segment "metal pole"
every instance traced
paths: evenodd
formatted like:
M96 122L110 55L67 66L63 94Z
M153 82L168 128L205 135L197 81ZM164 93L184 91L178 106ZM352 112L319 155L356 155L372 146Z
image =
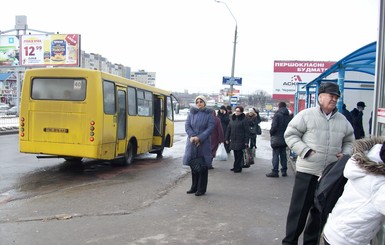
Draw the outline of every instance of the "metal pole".
M236 24L235 29L234 41L233 50L232 67L231 73L231 77L234 78L235 61L236 51L237 35L237 26ZM233 84L231 84L230 87L230 96L234 95L233 94Z
M236 53L237 35L237 21L235 17L226 3L218 0L214 0L218 3L223 3L226 7L232 16L235 21L236 24L235 29L234 39L233 50L232 65L231 74L231 78L234 78L235 62ZM230 100L230 99L233 94L233 84L230 84L230 95L229 102Z
M385 40L384 36L385 30L385 16L384 18L385 10L385 5L384 0L379 0L379 21L378 36L376 50L376 61L375 84L375 90L372 117L372 129L371 136L383 136L384 132L380 130L377 116L377 112L378 108L384 108L384 103L383 93L385 86L385 68L384 70L385 60L384 56L385 54Z

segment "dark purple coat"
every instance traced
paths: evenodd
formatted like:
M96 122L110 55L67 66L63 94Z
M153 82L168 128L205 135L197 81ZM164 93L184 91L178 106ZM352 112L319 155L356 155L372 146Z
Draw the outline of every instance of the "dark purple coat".
M199 109L195 107L192 107L188 116L185 123L185 128L187 135L186 145L185 149L185 153L183 159L183 165L189 165L189 161L193 158L203 156L205 160L205 165L210 166L212 161L211 146L211 133L213 132L215 123L212 109L208 108ZM193 155L193 150L194 144L190 142L190 137L192 137L196 135L199 139L201 144L198 148L198 152L197 156Z
M213 158L215 157L219 144L224 142L224 134L220 119L216 116L214 116L215 124L214 130L213 131L211 135L211 151Z

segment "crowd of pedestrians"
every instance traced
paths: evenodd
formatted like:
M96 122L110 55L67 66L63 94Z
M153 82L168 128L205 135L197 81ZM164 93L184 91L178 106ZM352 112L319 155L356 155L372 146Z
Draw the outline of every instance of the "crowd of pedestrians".
M339 113L336 105L341 94L337 84L330 82L323 82L318 89L317 106L302 110L294 116L289 111L285 102L278 102L278 109L272 119L270 131L270 143L272 150L272 170L266 177L286 177L287 173L287 148L296 155L294 184L286 221L286 232L283 237L282 244L287 245L298 245L299 236L303 235L303 244L311 244L318 245L322 239L325 245L342 245L346 244L368 245L378 231L385 218L385 142L383 138L373 139L365 139L362 120L365 103L361 101L357 103L357 107L349 112L344 103L343 110ZM222 106L217 112L206 107L206 99L203 95L195 98L196 107L191 108L185 126L188 139L182 164L189 165L190 160L196 157L203 157L203 165L202 172L196 173L192 171L192 186L186 193L200 196L206 194L208 179L208 169L214 169L212 164L219 145L223 143L228 154L233 152L234 158L233 166L230 170L236 173L241 173L246 166L246 154L254 160L261 120L258 110L250 107L245 114L245 108L239 105L235 107L233 113L230 108ZM326 167L342 158L347 159L345 170L341 176L348 179L342 195L331 209L331 213L324 216L315 205L314 199L320 177L323 173Z

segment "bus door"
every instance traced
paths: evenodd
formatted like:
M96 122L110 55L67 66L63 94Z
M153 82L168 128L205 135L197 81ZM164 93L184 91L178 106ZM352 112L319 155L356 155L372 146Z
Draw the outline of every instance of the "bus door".
M120 155L126 152L126 139L127 131L126 133L127 125L127 101L126 88L117 86L117 104L118 108L117 113L117 134L116 151L116 155Z
M154 134L153 141L153 145L156 146L162 146L165 132L165 127L164 123L165 118L164 101L164 96L160 95L154 95L154 123L153 136Z

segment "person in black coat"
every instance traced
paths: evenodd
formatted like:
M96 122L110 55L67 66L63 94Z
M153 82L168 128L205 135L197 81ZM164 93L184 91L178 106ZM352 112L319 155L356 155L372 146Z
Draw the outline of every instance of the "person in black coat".
M217 114L217 117L220 119L224 134L226 133L227 129L228 126L230 121L230 117L227 110L225 106L221 106L220 109ZM231 152L230 151L229 144L227 144L225 143L224 145L227 153Z
M360 139L365 138L365 133L363 127L363 111L366 106L364 102L361 101L357 103L357 107L355 108L350 112L353 120L353 124L352 124L354 131L355 139Z
M238 173L242 172L243 150L248 146L249 138L249 127L248 122L244 113L243 114L244 108L241 106L236 106L234 113L231 118L229 125L226 132L226 143L230 145L230 149L234 151L234 161L233 168L230 170L235 172L233 173Z
M270 131L272 152L272 164L273 168L271 172L265 175L268 177L279 177L279 161L281 164L281 173L283 177L287 177L287 157L286 148L287 146L284 137L284 133L291 118L285 102L280 102L278 105L278 110L273 117Z
M346 105L347 104L343 104L342 110L341 112L346 118L350 123L353 127L353 119L351 113L347 110Z

